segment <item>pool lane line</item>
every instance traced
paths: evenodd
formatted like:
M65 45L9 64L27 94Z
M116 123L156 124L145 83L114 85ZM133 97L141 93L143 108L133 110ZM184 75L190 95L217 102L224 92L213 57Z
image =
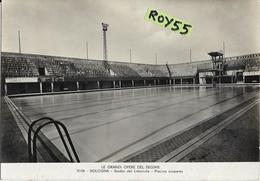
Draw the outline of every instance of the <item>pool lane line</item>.
M139 96L135 97L128 99L130 98L122 99L113 99L113 98L109 100L97 101L91 101L94 103L99 103L101 104L97 104L87 105L84 106L74 107L76 109L74 109L75 111L78 107L79 109L81 108L92 107L105 105L113 103L118 103L126 101L144 100L148 97L148 98L152 97L156 97L161 96L163 95L143 95L142 98L139 98ZM179 93L181 92L173 92L170 94L166 94L162 96L165 96L170 97ZM85 100L83 101L79 101L82 102L76 105L83 105L89 100ZM62 107L69 106L75 104L69 104L65 105L61 105L59 106ZM37 108L31 108L29 109L23 109L23 111L26 111L30 110L35 109ZM39 109L46 108L48 108L48 106L45 106L43 107L39 107ZM62 109L64 110L54 111L53 112L65 111L68 109ZM183 91L183 93L188 93L192 91L190 91ZM55 106L49 106L50 107L56 107L60 105L57 105ZM100 103L100 102L105 102L107 103ZM53 113L48 111L47 113ZM41 113L38 113L38 114L42 114ZM43 114L45 114L46 113L42 113Z
M135 105L139 105L149 103L156 102L158 101L158 97L162 97L160 95L156 96L150 95L145 97L141 98L137 98L126 100L119 100L112 102L102 103L104 104L89 105L77 107L72 108L74 109L69 109L69 108L56 111L47 111L43 113L30 114L29 112L28 114L24 111L26 110L22 110L25 114L31 117L32 116L46 115L50 113L55 113L67 111L76 110L84 109L84 108L100 106L112 104L117 103L121 103L127 101L143 100L146 100L147 97L151 97L157 100L147 100L147 102L143 103L143 102L128 104L130 105L126 107L131 107ZM174 98L174 96L182 95L186 95L186 94L190 93L194 94L198 92L197 90L196 92L190 91L182 91L184 92L180 92L176 93L176 92L169 94L164 95L162 99L169 98ZM111 108L111 110L117 109L115 108ZM121 108L122 106L118 107L116 108ZM106 111L107 109L103 110ZM94 102L99 102L97 101L96 101ZM212 89L211 91L213 91ZM99 112L101 112L100 110Z
M219 93L223 93L224 92L222 91L220 91L219 92L205 96L197 97L182 101L175 103L173 103L165 105L162 106L157 108L151 109L147 111L141 112L144 113L145 113L153 111L158 109L162 109L166 107L172 106L176 104L183 103L190 100L203 98L206 97L213 95L215 95ZM103 111L98 111L98 110L93 112L87 113L76 115L70 116L58 118L58 119L62 121L66 120L70 120L76 118L84 117L88 115L96 114L101 113L106 111L107 110ZM129 117L135 116L135 113L134 115L132 115ZM137 113L136 115L138 115L141 113ZM118 107L121 108L123 107L121 106ZM113 109L115 110L119 108L117 108ZM109 110L108 111L112 110L112 108ZM225 92L229 92L228 91L224 91ZM142 104L144 103L140 103L138 104Z
M171 86L162 86L160 87L150 87L149 89L149 87L141 89L136 89L137 91L141 90L145 90L145 89L147 90L152 89L150 90L155 90L159 88L167 88ZM69 94L60 94L62 95L57 95L60 97L56 97L56 102L58 99L58 103L63 103L65 102L61 100L65 97L63 96L65 96ZM123 91L127 93L127 94L119 96L120 97L126 97L131 96L130 90L128 89L124 89L120 90ZM111 92L93 92L93 94L99 93L103 94L104 93L111 93L109 94L115 93L114 90L111 90ZM79 100L72 100L74 101L68 100L69 101L64 101L68 103L72 102L76 102ZM76 93L72 93L68 95L70 96L77 96L77 95ZM40 96L38 97L40 97L47 98L43 95L41 96L42 95L37 95L37 96L33 96L36 97ZM53 96L53 97L57 96L56 94L52 95L52 94L47 95L50 96L48 97ZM99 97L102 98L109 96L107 95L104 95L102 96ZM84 94L89 92L85 92L82 94L78 94L79 95L86 95L86 94ZM32 100L31 103L35 103L37 101ZM8 96L11 98L16 99L16 97ZM18 97L18 99L19 100L21 100L20 97ZM32 97L30 97L28 98L34 98ZM77 93L82 93L80 92L79 92ZM87 96L88 95L90 94L87 94ZM131 91L133 91L132 89ZM37 103L36 105L38 105Z
M187 100L162 106L158 108L149 109L149 110L142 112L138 113L128 116L123 117L117 120L113 120L108 122L103 123L90 127L86 128L73 132L70 133L70 135L76 134L82 132L92 129L100 127L106 125L121 121L122 121L129 118L138 116L144 114L161 109L165 108L166 107L173 106L182 103L184 103L191 100L201 99L207 97L219 94L224 92L222 92L221 91L216 93L204 96L199 97L195 97ZM66 118L69 119L81 117L83 117L89 114L84 114L85 115L74 116L71 118ZM93 112L88 115L100 113L98 112ZM59 137L54 137L50 139L53 140L54 140L58 138ZM63 119L58 119L63 122L64 121L64 117ZM233 98L235 97L232 97L229 99ZM224 91L227 92L229 91ZM71 121L73 121L72 119Z
M31 110L37 108L39 109L44 108L54 107L61 106L73 105L76 104L71 102L81 102L78 104L84 104L86 102L90 102L94 103L98 102L102 102L114 100L122 101L122 100L126 101L128 100L132 100L141 99L138 97L143 97L142 99L146 97L155 96L160 96L168 93L171 91L166 91L162 94L159 94L159 95L153 92L152 94L147 95L141 94L133 96L126 96L122 95L120 96L116 96L117 99L114 98L116 97L110 97L106 99L100 100L99 101L94 98L92 99L88 99L80 101L76 100L70 101L66 101L66 103L71 103L69 104L63 104L63 102L59 101L58 104L53 105L49 106L34 106L34 108L31 104L27 106L31 108L29 108L23 109L26 110ZM38 103L34 105L39 105L39 103ZM134 97L135 97L135 99L131 99ZM119 99L121 98L126 98L124 99ZM104 97L108 97L106 96L101 96ZM23 107L21 106L19 105L19 107ZM173 94L176 92L171 93ZM90 101L91 100L93 101Z

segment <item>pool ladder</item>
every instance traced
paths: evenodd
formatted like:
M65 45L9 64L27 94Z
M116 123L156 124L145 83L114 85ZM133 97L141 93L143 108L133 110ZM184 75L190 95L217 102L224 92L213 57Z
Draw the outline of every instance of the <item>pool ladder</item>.
M65 125L59 121L53 119L49 117L43 117L31 123L29 127L28 134L28 151L29 161L32 162L36 162L38 161L37 156L37 139L38 139L48 152L51 157L56 161L62 161L57 158L51 149L47 144L42 137L39 137L39 133L42 135L41 130L43 128L48 125L53 124L55 125L57 132L58 130L59 135L67 153L69 158L68 162L80 162L79 158L76 151L69 134ZM45 140L50 141L47 137L43 136L44 137L45 137ZM62 129L65 134L65 136L62 133ZM67 142L66 142L65 137L66 137L67 138ZM32 133L34 133L33 137L32 138ZM74 157L72 155L73 153ZM69 148L70 145L70 150Z

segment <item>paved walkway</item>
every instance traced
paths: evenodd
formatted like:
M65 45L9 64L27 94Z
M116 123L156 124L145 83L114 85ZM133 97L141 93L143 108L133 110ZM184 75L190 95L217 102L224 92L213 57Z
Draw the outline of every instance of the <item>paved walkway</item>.
M179 161L184 162L228 162L238 162L236 161L244 162L259 161L259 121L260 109L258 104L248 112L232 123L211 139Z

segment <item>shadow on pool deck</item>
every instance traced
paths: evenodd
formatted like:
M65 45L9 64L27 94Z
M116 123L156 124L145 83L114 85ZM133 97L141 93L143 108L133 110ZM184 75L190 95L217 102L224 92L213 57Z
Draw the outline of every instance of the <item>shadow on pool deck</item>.
M2 96L1 101L1 162L28 162L27 147L26 141L25 140L21 132L8 107L8 106Z

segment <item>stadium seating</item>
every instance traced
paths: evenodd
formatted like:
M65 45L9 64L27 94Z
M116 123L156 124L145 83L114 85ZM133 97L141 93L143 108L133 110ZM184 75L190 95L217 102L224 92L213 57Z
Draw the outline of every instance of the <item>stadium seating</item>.
M120 78L147 78L152 77L156 78L173 76L171 77L194 77L198 71L208 71L212 68L212 64L211 60L200 61L189 63L162 65L140 64L135 63L115 62L111 61L105 62L101 60L90 60L75 58L61 57L40 55L12 53L2 52L2 75L5 77L31 77L40 76L61 77L65 80L77 80L77 81L96 78L111 78L115 77ZM224 61L227 69L243 68L247 71L260 70L260 54L252 54L250 55L231 57L226 57ZM39 72L44 71L44 74L39 75Z
M60 58L48 56L19 56L19 54L16 56L2 56L2 65L3 75L6 77L25 77L42 76L46 76L63 77L67 80L72 80L97 77L109 77L109 73L104 67L102 61L88 60L83 60L77 59L73 61L70 59L64 58ZM42 68L46 69L45 75L39 75L38 68Z
M169 77L169 73L167 68L166 65L150 65L149 68L150 71L153 75L153 77Z
M127 64L125 63L114 62L110 62L110 67L115 74L115 76L120 77L126 78L127 77L140 77L140 75Z
M142 77L169 77L169 73L168 73L166 65L157 65L141 64L129 64L129 68L130 67L134 70Z
M245 71L250 71L256 69L260 70L260 58L246 58L242 59L227 59L226 62L227 67L233 68L233 69L237 67L244 68L247 70Z
M39 76L38 71L34 63L30 61L31 60L23 57L3 57L3 55L1 60L2 64L2 75L5 77L30 77Z
M36 57L38 58L33 58L32 60L35 64L37 68L46 68L47 72L46 71L46 75L55 76L62 76L62 73L61 68L58 61L53 61L51 58L47 57L49 58L41 57Z
M81 79L87 78L102 77L108 77L110 76L108 72L105 68L103 64L101 62L95 61L74 61L74 64L73 64L76 69L76 73L79 77Z
M198 70L202 71L206 71L212 69L212 62L208 60L209 61L201 61L196 63L197 67Z
M195 76L197 72L197 66L193 64L189 63L185 63L185 64L168 65L171 72L171 76L174 77L182 77L191 76Z
M134 70L142 77L153 77L152 71L151 73L149 70L149 65L141 64L129 64L129 68L130 67Z

